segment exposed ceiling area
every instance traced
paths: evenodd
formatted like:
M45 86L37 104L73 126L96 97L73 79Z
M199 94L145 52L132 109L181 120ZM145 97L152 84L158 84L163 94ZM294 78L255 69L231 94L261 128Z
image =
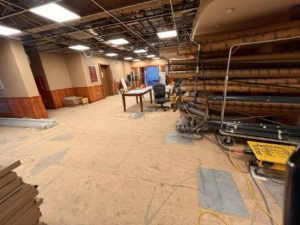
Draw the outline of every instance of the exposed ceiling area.
M118 58L129 57L127 56L143 58L146 54L142 55L133 54L133 50L139 48L147 49L149 54L158 55L160 49L167 47L178 46L178 43L183 43L189 41L198 7L199 5L199 0L112 0L62 0L58 1L42 0L20 0L8 1L0 0L0 24L21 30L23 32L19 36L25 47L26 51L45 51L55 53L66 53L72 51L68 47L75 44L79 44L89 46L91 51L86 54L101 55L111 52L118 54ZM79 15L81 18L73 21L61 23L57 23L34 14L29 11L30 8L45 4L50 2L54 2L66 8ZM164 39L158 39L157 32L173 30L176 28L178 33L178 38ZM127 40L129 44L122 46L116 46L108 43L108 40L122 38Z
M194 36L204 35L229 31L245 29L272 24L294 19L299 19L300 11L300 0L259 0L255 1L237 0L202 0L199 10L197 21L194 28L193 33Z

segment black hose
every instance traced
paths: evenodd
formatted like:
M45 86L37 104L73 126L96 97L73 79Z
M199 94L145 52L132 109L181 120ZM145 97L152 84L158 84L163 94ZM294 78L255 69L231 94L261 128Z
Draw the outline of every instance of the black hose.
M261 196L266 207L266 211L267 210L269 214L271 214L269 206L265 197L261 189L254 178L252 172L251 174L250 166L250 162L248 165L248 169L249 169L252 180L259 192ZM273 221L270 217L269 220L270 218L270 223L273 225L274 225Z

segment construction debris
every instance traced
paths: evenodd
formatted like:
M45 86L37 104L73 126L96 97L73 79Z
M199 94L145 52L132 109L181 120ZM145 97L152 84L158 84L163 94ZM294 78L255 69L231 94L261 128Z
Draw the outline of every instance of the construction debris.
M21 118L0 118L0 126L7 127L18 127L36 129L47 129L53 127L57 124L55 120L51 119L39 119Z
M67 96L69 97L64 97L63 102L64 106L69 107L77 106L78 105L82 104L82 97L72 96Z
M40 225L45 223L40 222L39 220L42 214L39 207L42 203L42 199L37 198L38 192L37 187L23 182L22 178L12 171L14 169L21 165L20 161L17 161L5 159L0 159L0 225Z

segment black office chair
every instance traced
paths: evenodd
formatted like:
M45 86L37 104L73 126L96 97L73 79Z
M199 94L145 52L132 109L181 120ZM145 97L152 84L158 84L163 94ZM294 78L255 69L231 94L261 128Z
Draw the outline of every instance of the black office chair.
M163 109L165 111L171 107L167 106L162 105L170 100L166 96L165 85L161 83L156 83L158 84L153 85L153 87L155 102L156 104L160 104L160 106L155 107L155 111L157 111L159 109Z

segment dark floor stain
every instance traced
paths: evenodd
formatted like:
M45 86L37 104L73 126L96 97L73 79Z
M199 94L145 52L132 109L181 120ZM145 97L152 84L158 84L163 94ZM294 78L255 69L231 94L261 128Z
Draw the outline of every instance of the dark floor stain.
M164 137L164 143L173 144L194 144L194 140L192 139L185 138L179 135L178 133L174 132L169 132L171 133L166 133Z
M132 113L129 117L129 118L134 120L139 119L143 117L144 113L140 112L135 112L137 113Z
M70 133L65 133L58 135L52 138L51 141L65 141L73 139L74 135Z
M270 181L272 180L264 182L265 187L266 187L275 200L279 206L283 209L284 201L284 185L281 183L276 183L276 181Z
M7 143L7 139L5 138L1 138L0 141L0 145L3 145Z
M55 152L55 153L48 156L40 160L31 170L31 175L36 175L38 174L49 167L50 165L57 164L63 159L67 152L68 152L69 148L67 148L61 151Z

